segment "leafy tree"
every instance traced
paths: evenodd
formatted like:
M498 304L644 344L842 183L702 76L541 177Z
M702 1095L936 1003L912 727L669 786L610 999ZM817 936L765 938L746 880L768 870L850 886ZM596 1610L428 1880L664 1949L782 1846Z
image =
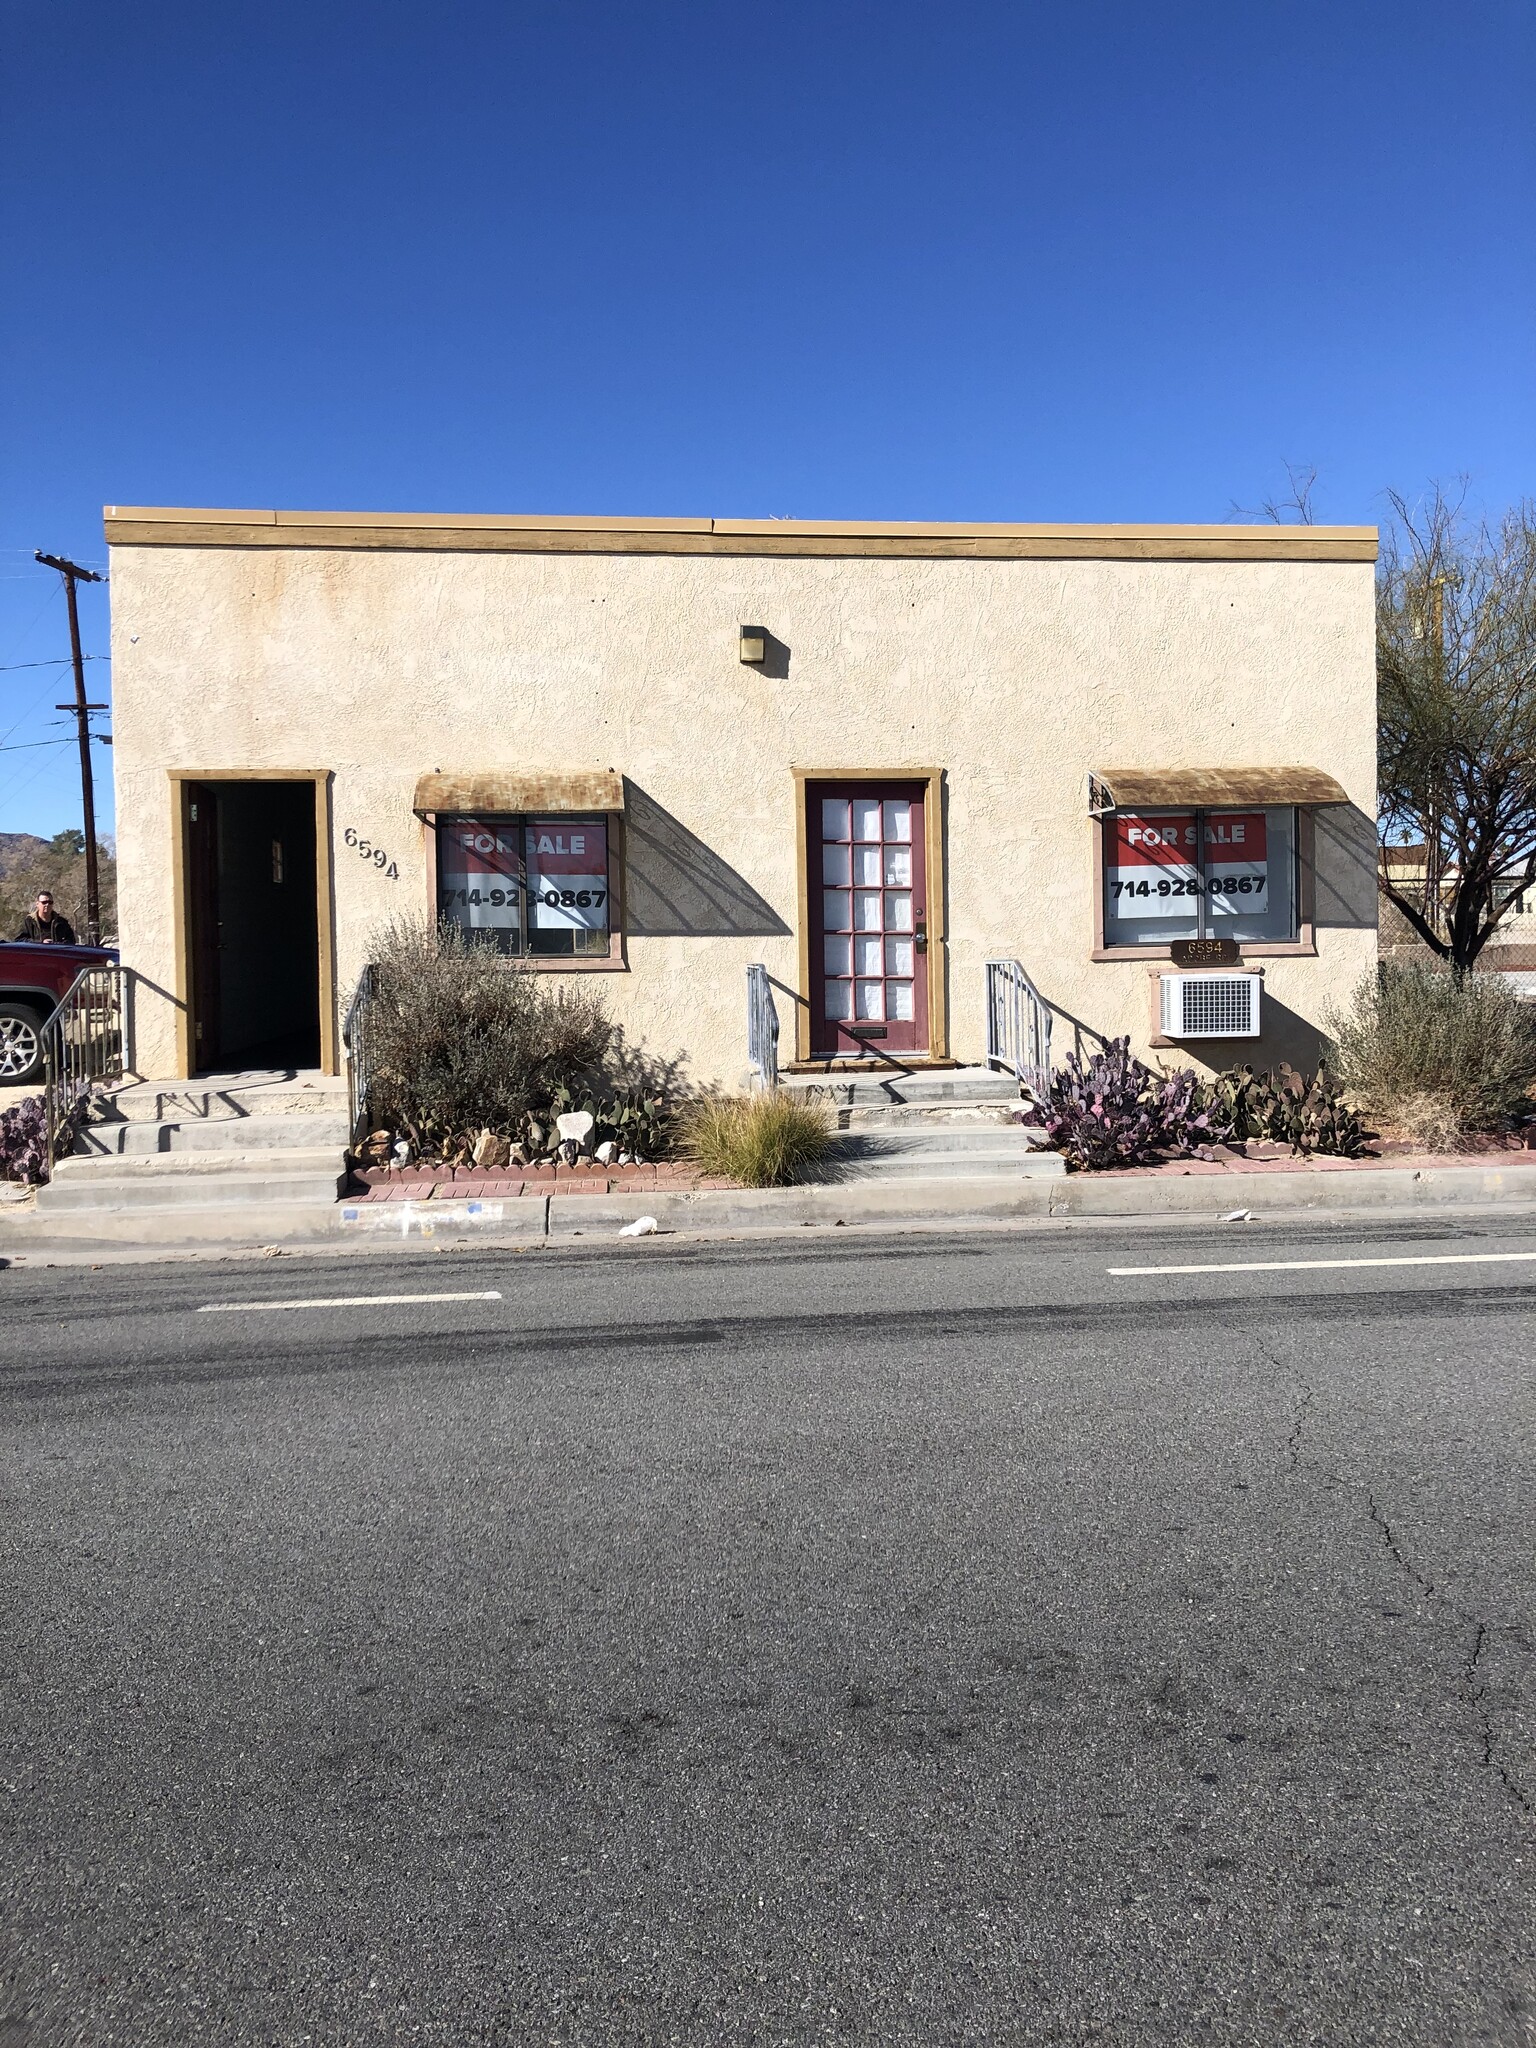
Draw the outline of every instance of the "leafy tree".
M1462 503L1436 488L1419 507L1394 494L1378 572L1377 623L1379 819L1383 848L1378 885L1423 942L1458 975L1469 972L1522 888L1536 880L1536 502L1524 501L1493 524L1466 516ZM1403 848L1423 849L1422 868L1403 864Z

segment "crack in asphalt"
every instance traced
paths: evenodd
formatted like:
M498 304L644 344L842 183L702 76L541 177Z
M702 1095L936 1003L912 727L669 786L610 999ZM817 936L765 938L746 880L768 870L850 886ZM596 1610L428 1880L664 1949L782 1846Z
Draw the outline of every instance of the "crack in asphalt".
M1492 1630L1485 1618L1464 1616L1447 1592L1415 1562L1400 1542L1370 1483L1350 1479L1325 1464L1308 1460L1319 1474L1335 1485L1365 1495L1368 1516L1390 1558L1426 1603L1437 1604L1458 1626L1472 1621L1476 1634L1462 1673L1462 1688L1477 1722L1482 1742L1481 1767L1495 1773L1514 1802L1527 1814L1536 1814L1536 1801L1500 1757L1498 1733L1492 1708L1487 1702L1488 1685L1479 1679L1479 1667ZM1285 1440L1288 1473L1300 1471L1303 1433L1315 1398L1315 1388L1299 1366L1285 1364L1263 1340L1255 1340L1260 1357L1278 1373L1289 1374L1296 1388L1292 1426Z

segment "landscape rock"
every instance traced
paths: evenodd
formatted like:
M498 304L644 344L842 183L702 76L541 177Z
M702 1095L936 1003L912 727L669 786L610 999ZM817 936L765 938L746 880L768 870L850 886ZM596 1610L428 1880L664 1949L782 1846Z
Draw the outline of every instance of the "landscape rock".
M574 1111L557 1116L556 1125L562 1142L573 1142L580 1148L585 1149L595 1126L595 1118L589 1111Z

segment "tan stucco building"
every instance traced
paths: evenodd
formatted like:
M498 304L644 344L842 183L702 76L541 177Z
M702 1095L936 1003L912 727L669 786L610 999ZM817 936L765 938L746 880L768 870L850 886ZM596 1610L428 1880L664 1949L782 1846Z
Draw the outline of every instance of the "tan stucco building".
M986 1053L988 960L1018 960L1055 1010L1058 1054L1079 1026L1207 1065L1311 1055L1322 1015L1375 958L1373 568L1371 528L947 526L352 515L110 508L121 951L134 976L130 1061L144 1076L339 1061L339 1020L381 922L436 909L546 972L594 975L629 1037L703 1081L740 1084L748 1069L746 968L762 962L775 986L783 1060L979 1061ZM1232 975L1263 971L1257 1039L1172 1036L1162 983L1203 949Z

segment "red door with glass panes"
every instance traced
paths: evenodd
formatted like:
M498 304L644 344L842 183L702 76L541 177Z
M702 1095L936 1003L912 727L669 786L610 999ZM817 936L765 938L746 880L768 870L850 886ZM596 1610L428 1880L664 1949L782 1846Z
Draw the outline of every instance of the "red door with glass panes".
M807 786L808 874L811 917L811 1050L816 1057L913 1053L928 1051L927 928L923 782L828 783Z

